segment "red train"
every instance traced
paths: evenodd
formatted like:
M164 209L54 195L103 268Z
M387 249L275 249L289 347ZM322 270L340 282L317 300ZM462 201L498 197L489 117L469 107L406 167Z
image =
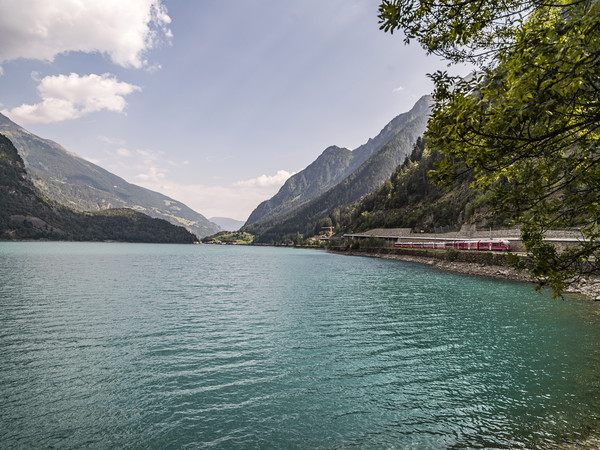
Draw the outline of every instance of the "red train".
M495 251L510 251L511 245L509 240L481 240L479 241L448 241L426 242L396 242L393 247L402 248L413 248L436 249L446 249L453 248L459 250L472 250Z

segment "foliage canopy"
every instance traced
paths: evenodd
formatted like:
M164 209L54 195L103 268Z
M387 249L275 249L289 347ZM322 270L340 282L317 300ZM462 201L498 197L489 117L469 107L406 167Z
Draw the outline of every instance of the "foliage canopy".
M429 52L444 56L453 62L469 62L477 65L478 71L470 78L460 79L441 72L431 75L436 84L434 108L426 135L428 148L446 155L431 174L438 183L450 183L466 168L475 173L474 185L489 192L497 210L511 215L522 227L524 241L533 258L532 274L543 284L549 284L558 295L569 280L586 273L599 273L600 235L597 222L600 216L600 153L598 148L600 116L600 2L589 0L522 1L502 0L443 0L439 1L385 0L380 5L380 27L386 31L403 30L408 39L417 39ZM583 239L577 246L560 253L542 237L549 228L580 226Z

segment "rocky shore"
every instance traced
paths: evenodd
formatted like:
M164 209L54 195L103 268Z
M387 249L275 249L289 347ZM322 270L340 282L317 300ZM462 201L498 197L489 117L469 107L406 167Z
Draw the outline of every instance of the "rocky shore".
M525 272L519 272L510 267L505 266L468 262L450 261L443 259L430 256L423 256L403 254L370 252L352 251L330 251L333 253L346 255L375 257L379 258L420 263L429 265L438 269L458 273L502 279L514 281L534 283L531 277ZM565 292L573 294L578 294L588 299L600 301L600 280L596 279L587 278L572 284Z

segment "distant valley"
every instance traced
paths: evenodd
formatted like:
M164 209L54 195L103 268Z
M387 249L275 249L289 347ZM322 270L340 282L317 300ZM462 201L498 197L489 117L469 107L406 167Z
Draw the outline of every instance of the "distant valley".
M208 220L216 224L224 231L231 231L229 232L238 231L246 222L224 217L212 217L208 219Z

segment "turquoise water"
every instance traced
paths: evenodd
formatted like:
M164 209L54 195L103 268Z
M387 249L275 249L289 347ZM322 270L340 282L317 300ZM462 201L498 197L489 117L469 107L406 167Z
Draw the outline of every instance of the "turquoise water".
M91 243L0 243L0 448L62 447L127 448L355 448L543 447L583 440L600 429L600 304L571 298L554 301L549 294L537 294L529 285L444 273L419 264L327 254L319 251L270 248Z

